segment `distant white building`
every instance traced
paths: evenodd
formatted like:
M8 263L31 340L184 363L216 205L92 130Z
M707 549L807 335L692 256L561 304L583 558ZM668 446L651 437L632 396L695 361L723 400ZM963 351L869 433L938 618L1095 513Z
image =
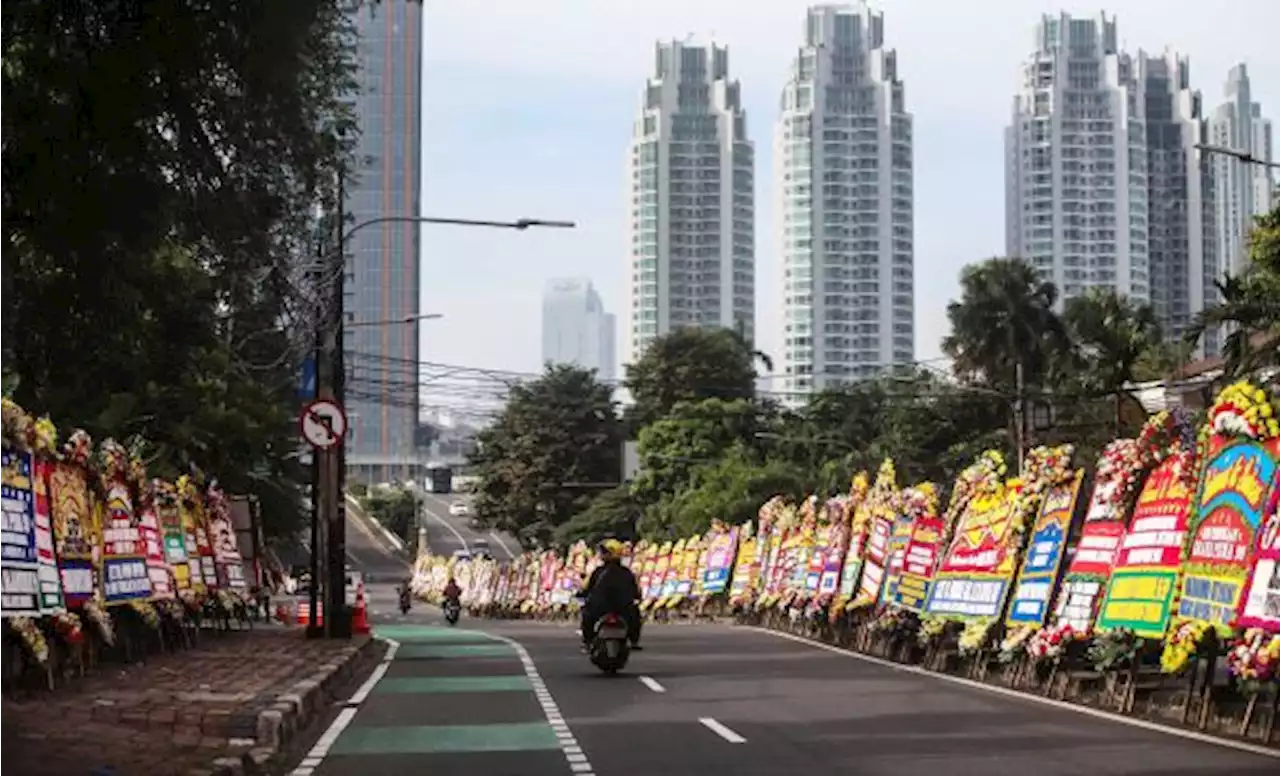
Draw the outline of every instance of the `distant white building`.
M1116 20L1103 14L1096 18L1074 18L1066 13L1056 16L1044 15L1035 30L1035 49L1023 66L1020 88L1014 100L1013 121L1006 131L1006 253L1029 261L1058 288L1060 300L1079 295L1094 287L1111 289L1145 303L1151 300L1148 235L1147 142L1143 104L1133 61L1119 49Z
M1179 336L1197 312L1215 301L1214 281L1221 271L1214 219L1215 183L1209 161L1194 148L1205 141L1207 126L1199 93L1190 88L1189 61L1174 54L1132 56L1120 49L1116 19L1103 14L1090 19L1063 14L1043 16L1036 28L1036 48L1025 63L1006 138L1006 255L1024 258L1057 287L1060 304L1093 288L1109 289L1141 303L1151 304L1167 338ZM1202 344L1207 355L1217 352L1217 335L1209 335Z
M1148 247L1150 278L1150 302L1166 338L1179 340L1198 312L1217 302L1216 281L1223 270L1214 218L1216 185L1211 160L1195 148L1206 141L1208 128L1199 91L1190 89L1190 66L1187 59L1170 53L1153 58L1140 51L1137 60L1137 78L1143 101L1143 114L1147 143L1147 164L1149 216ZM1221 345L1218 331L1209 331L1200 343L1200 355L1216 355Z
M613 380L615 376L615 315L605 312L600 297L588 279L556 279L548 282L544 293L542 320L542 359L544 363L571 364L596 371L601 380Z
M906 111L904 85L898 74L896 51L885 46L883 15L862 4L814 6L807 12L804 37L783 92L775 134L774 191L783 274L783 390L793 397L876 375L888 366L914 361L914 268L912 115Z
M714 45L698 46L673 41L656 45L653 75L648 78L632 133L627 162L628 198L628 313L625 362L634 363L653 339L681 327L731 328L740 332L750 341L754 339L755 277L754 232L754 149L748 138L739 82L730 79L728 48Z
M1275 184L1267 167L1219 154L1210 154L1219 195L1216 205L1216 225L1219 249L1226 270L1238 275L1247 257L1247 240L1253 225L1253 218L1267 212L1274 206L1276 193ZM1272 121L1263 117L1260 104L1252 100L1250 81L1245 64L1240 64L1230 70L1225 91L1226 100L1214 110L1209 123L1209 144L1245 153L1257 159L1270 162L1276 159Z

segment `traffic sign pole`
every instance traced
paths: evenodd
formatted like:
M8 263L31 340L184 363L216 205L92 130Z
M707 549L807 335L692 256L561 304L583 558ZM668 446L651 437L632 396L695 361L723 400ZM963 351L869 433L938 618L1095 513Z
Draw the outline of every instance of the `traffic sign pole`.
M345 443L340 441L324 455L328 464L321 470L326 473L325 491L328 497L326 550L328 570L326 612L333 614L325 618L325 634L331 638L351 638L351 622L345 598L346 515L345 502ZM341 410L345 395L344 333L345 311L344 283L346 258L345 221L345 176L340 170L337 179L336 213L334 235L337 242L332 276L340 279L333 283L332 320L325 323L331 338L326 338L325 344L329 347L327 392L321 396L332 399ZM342 414L342 437L346 432L346 415Z

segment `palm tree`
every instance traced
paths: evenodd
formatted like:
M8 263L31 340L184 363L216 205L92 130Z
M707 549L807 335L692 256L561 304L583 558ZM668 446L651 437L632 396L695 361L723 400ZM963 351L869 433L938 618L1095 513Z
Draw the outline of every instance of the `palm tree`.
M1228 332L1223 344L1224 370L1230 376L1245 374L1262 367L1280 364L1280 205L1257 219L1250 240L1249 263L1239 276L1228 275L1216 283L1221 302L1198 313L1186 335L1187 343L1195 345L1207 330L1226 327Z
M1084 389L1110 395L1113 399L1113 428L1117 435L1121 430L1126 384L1133 382L1139 363L1160 345L1161 335L1153 310L1149 305L1134 302L1110 289L1095 289L1066 301L1063 317L1074 347L1068 358L1073 374L1063 375Z
M1137 303L1109 289L1095 289L1066 301L1063 318L1075 347L1075 353L1087 384L1104 393L1118 393L1125 384L1133 381L1135 368L1144 355L1157 346L1161 339L1160 332L1153 310L1149 305Z
M965 267L961 276L962 299L950 303L946 311L953 331L943 340L943 351L952 358L954 372L961 378L984 383L993 388L1011 393L1016 390L1018 367L1022 369L1024 385L1041 385L1058 353L1066 352L1067 340L1065 327L1052 308L1058 295L1052 283L1042 280L1034 266L1018 258L993 258Z

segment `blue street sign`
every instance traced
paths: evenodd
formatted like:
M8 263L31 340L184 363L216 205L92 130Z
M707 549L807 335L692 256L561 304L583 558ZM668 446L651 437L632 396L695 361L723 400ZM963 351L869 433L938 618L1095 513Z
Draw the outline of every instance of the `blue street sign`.
M298 394L300 398L311 399L317 397L317 376L316 361L314 356L309 356L304 360L298 387Z

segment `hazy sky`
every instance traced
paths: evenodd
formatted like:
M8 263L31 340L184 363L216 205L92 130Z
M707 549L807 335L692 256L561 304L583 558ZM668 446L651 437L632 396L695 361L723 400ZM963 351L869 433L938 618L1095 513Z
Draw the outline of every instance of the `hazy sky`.
M645 78L652 73L655 41L674 38L728 44L731 75L741 81L757 163L757 340L766 353L780 354L780 262L773 248L771 144L780 91L801 39L806 5L802 0L498 0L425 2L423 210L426 215L500 219L531 217L575 220L577 230L512 232L427 226L422 233L423 309L446 317L423 325L423 360L517 371L539 371L541 295L548 277L587 276L597 285L607 309L618 315L619 343L625 333L626 231L625 154ZM966 263L1003 252L1003 133L1022 61L1031 50L1033 27L1041 13L1097 14L1101 4L1064 4L1042 0L898 0L873 4L884 11L887 46L896 48L915 135L916 357L934 358L946 329L945 304L956 293L958 271ZM1190 57L1193 83L1210 107L1220 102L1228 68L1243 60L1249 67L1255 96L1266 114L1280 119L1280 0L1236 0L1215 4L1183 0L1109 0L1105 10L1118 18L1121 39L1129 52L1174 50Z

